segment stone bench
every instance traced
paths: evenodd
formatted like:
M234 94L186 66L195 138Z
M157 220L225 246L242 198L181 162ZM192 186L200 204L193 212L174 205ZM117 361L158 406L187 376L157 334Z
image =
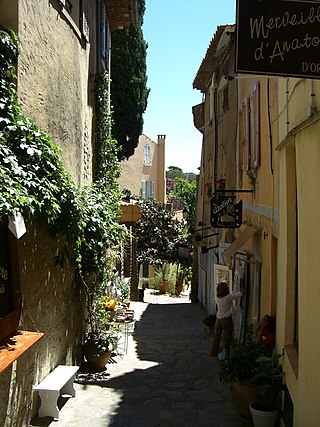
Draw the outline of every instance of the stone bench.
M57 401L60 395L64 394L68 394L74 397L75 395L75 390L73 386L74 379L79 368L78 366L71 366L59 365L45 378L38 385L34 387L34 390L39 392L39 394L41 401L41 405L38 412L39 418L49 416L58 419L59 417L59 410L57 405Z

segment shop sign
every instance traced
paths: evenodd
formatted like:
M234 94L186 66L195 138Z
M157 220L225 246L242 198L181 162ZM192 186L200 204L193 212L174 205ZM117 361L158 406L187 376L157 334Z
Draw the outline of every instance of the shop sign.
M211 200L211 214L210 218L211 226L217 228L239 228L242 224L242 199L237 203L235 203L236 196L214 196Z
M319 57L320 41L320 1L264 0L237 0L236 26L237 30L236 43L236 57L235 72L242 73L272 75L313 78L320 79L320 61Z

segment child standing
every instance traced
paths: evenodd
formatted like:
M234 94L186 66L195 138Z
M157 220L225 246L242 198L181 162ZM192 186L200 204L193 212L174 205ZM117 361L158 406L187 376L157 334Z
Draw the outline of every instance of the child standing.
M241 298L243 294L243 288L241 287L239 292L235 292L230 295L229 287L227 282L220 282L217 286L217 300L216 298L217 311L216 320L214 330L211 354L213 356L218 356L220 342L222 333L223 333L223 346L226 351L226 354L229 355L233 332L232 307L232 302Z

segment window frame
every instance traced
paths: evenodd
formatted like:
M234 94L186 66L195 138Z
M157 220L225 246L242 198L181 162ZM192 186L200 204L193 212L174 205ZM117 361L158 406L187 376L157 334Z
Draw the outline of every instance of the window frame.
M151 163L151 145L149 144L145 144L144 147L144 164L146 165L150 165Z

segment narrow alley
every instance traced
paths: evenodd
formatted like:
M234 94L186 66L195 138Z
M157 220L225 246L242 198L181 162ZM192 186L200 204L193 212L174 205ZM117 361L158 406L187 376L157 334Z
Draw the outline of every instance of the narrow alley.
M75 385L76 391L76 398L61 398L59 420L53 422L51 418L33 419L30 426L81 427L129 427L133 426L140 427L171 426L198 427L206 426L219 427L252 427L251 421L240 417L235 410L229 388L219 382L219 371L222 362L210 356L210 338L206 332L203 320L206 316L200 306L189 302L188 294L184 293L179 297L171 297L167 295L161 295L148 288L145 292L145 302L132 302L130 308L135 310L135 328L133 333L129 333L126 353L113 356L103 373L89 373L81 366Z

